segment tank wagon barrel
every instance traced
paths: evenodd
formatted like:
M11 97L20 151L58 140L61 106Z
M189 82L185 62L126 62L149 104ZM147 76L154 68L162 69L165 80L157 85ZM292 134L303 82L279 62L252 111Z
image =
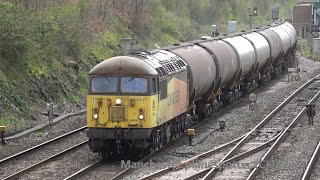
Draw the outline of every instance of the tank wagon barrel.
M214 61L216 65L216 79L215 90L219 87L223 87L227 86L230 87L231 85L235 80L236 76L239 72L239 66L240 66L238 58L236 53L232 47L227 43L221 40L211 40L213 41L200 42L197 44L207 50L212 56Z
M274 65L277 64L278 60L279 56L280 57L283 47L281 39L279 35L275 32L269 29L265 29L261 31L257 31L257 33L261 34L268 42L268 43L270 47L271 55L270 60Z
M260 69L265 66L268 61L270 57L270 47L267 40L261 35L259 33L254 32L250 33L241 36L243 37L250 41L250 42L253 46L255 51L256 62L258 63L258 69L256 70Z
M216 66L211 55L204 49L197 45L189 45L185 46L169 48L167 50L179 56L186 61L188 65L189 85L190 98L190 102L194 102L202 98L206 93L212 89L216 80Z
M245 78L245 76L247 76L251 73L252 73L257 63L256 62L255 51L253 45L246 39L240 36L233 36L235 37L231 37L223 39L223 40L231 45L234 49L238 57L239 62L240 66L241 78Z
M275 26L277 27L271 27L270 29L275 32L280 36L283 48L282 50L282 54L285 55L288 51L291 45L290 37L286 30L285 30L279 26Z

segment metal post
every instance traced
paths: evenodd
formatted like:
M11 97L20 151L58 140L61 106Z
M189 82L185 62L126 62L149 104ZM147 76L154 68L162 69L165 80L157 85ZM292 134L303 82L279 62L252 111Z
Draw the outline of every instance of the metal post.
M5 145L4 136L4 132L1 132L1 137L2 145Z
M2 145L5 145L6 143L4 139L4 134L6 131L6 126L0 126L0 130L1 136Z
M250 31L252 28L252 15L249 15L250 19Z
M224 131L226 124L225 126L225 121L224 120L220 120L219 123L219 131L222 132L223 132L223 129Z
M192 136L189 136L189 145L192 146L192 142L193 140Z
M53 122L53 103L47 103L46 109L48 114L48 122L51 126Z
M306 105L307 110L306 113L308 117L309 122L309 126L313 126L313 119L315 115L315 111L314 107L315 109L315 104L310 104Z

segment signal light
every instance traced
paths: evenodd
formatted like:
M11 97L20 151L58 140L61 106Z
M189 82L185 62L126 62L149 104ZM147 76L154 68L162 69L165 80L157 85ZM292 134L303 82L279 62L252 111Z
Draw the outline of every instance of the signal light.
M257 16L258 14L257 7L254 7L253 14L253 15Z
M143 113L144 111L141 107L139 110L139 113Z

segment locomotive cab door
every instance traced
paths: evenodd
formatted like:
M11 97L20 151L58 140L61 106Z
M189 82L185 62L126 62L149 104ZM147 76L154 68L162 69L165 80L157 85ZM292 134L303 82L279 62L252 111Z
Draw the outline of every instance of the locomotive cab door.
M151 111L152 117L152 121L156 121L158 125L159 122L158 121L159 100L159 78L157 77L152 77L151 80L151 90L152 102Z

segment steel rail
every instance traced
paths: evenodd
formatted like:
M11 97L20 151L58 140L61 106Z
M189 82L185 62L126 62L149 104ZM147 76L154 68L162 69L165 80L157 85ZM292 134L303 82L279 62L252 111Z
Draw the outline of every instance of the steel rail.
M286 139L289 134L288 132L290 132L291 128L293 128L305 113L306 113L307 109L305 106L296 117L285 130L285 131L282 132L280 136L277 140L263 157L262 159L261 157L260 163L256 165L256 166L251 172L247 179L248 180L256 179L255 178L256 176L259 172L266 161L272 154L282 142ZM320 90L312 99L308 104L309 105L315 102L320 96Z
M303 175L302 176L301 180L305 180L309 179L312 172L312 170L313 170L319 156L320 152L320 141L319 141L317 146L316 147L310 160L305 170Z
M132 167L129 167L125 169L119 173L111 179L109 180L118 180L122 179L129 173L134 170ZM149 155L145 157L138 161L138 163L140 162L144 162L143 163L147 161L152 155L153 154L149 154Z
M160 170L141 179L139 180L150 180L167 173L181 169L191 163L195 161L196 160L204 158L208 156L210 156L223 148L224 148L233 144L241 140L245 135L242 136L229 142L219 146L213 149L198 155L184 161L183 161L179 164L175 166L168 167Z
M270 140L266 142L261 144L261 145L250 150L244 152L238 155L226 160L222 162L218 165L218 169L221 170L225 168L226 167L225 164L236 161L243 159L251 155L264 149L268 147L279 137L281 133L278 134ZM201 171L183 180L192 180L201 177L205 176L212 168L208 168L206 169Z
M93 169L102 163L102 160L100 159L82 169L75 173L65 178L64 180L72 180L77 178L81 175L82 175L87 172L91 170L92 169Z
M52 156L39 162L24 169L16 173L5 178L4 179L4 180L15 179L22 175L23 174L27 173L34 169L34 168L39 167L39 166L52 160L57 157L62 155L73 150L86 144L87 144L88 140L87 140L85 141L84 141L63 151Z
M63 138L73 134L77 132L81 131L87 128L86 126L79 128L68 133L62 135L50 140L35 146L20 152L8 157L1 160L0 159L0 164L12 159L18 157L22 155L30 152L34 150L49 144Z
M257 125L248 133L246 135L236 146L234 146L232 150L228 152L228 154L224 157L222 158L218 164L222 163L227 159L228 159L232 156L233 156L237 149L244 144L247 139L256 131L262 127L267 123L268 123L270 119L271 119L284 107L295 97L303 90L315 81L318 80L319 80L319 76L316 76L304 84L287 98L270 113ZM210 180L214 176L217 171L217 167L219 166L213 166L203 179L204 180Z

